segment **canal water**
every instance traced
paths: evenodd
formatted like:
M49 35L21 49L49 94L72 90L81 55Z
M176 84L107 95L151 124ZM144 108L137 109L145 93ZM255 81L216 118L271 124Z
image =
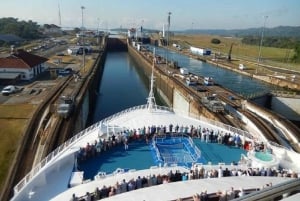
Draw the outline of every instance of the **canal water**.
M97 122L104 118L128 108L138 105L146 104L149 91L149 79L138 65L130 56L127 52L108 52L105 64L102 78L99 83L99 87L96 100L94 116L93 117L93 122ZM180 66L188 68L190 72L204 76L209 76L214 78L218 84L230 89L235 92L246 95L266 91L270 91L272 87L263 83L245 76L220 68L214 67L214 66L173 52L169 52L168 55L169 60L178 61L179 65ZM160 48L156 48L156 53L162 56L166 54L165 50ZM157 104L162 105L164 104L156 97Z
M156 54L166 58L170 61L176 61L180 67L184 67L188 69L191 73L202 76L207 77L212 77L215 81L217 83L239 94L246 96L253 94L260 94L271 91L275 87L273 86L240 74L235 72L230 71L222 68L217 67L208 63L203 62L175 52L173 51L166 51L166 49L156 47ZM150 45L150 49L154 48Z
M146 104L150 86L149 79L141 68L138 68L138 64L131 58L127 52L108 52L105 64L103 73L102 78L99 83L99 88L97 92L97 95L93 120L94 123L103 119L104 118L128 108L138 105ZM157 104L161 105L163 104L157 96L156 98Z

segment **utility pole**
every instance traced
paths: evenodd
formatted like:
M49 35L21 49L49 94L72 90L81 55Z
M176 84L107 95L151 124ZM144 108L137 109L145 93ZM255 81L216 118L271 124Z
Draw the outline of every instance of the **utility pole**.
M262 30L260 43L259 48L259 53L257 62L256 75L258 72L258 68L260 64L261 58L261 53L263 41L264 34L266 23L266 19L267 21L268 16L264 16L264 24Z

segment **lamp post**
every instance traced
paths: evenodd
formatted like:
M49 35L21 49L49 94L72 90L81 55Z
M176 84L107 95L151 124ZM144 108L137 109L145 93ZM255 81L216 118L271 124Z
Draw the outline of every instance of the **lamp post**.
M168 50L169 46L170 34L170 20L171 12L168 12L168 20L167 18L168 23L167 38L167 43L166 58L166 66L168 66Z
M191 31L193 35L194 23L195 22L192 22Z
M144 20L142 20L141 23L141 36L143 39L143 32L144 26L143 28L144 24Z
M81 30L82 34L81 32L82 36L82 47L83 53L82 51L83 55L83 65L82 63L83 67L83 71L85 72L85 51L84 36L84 31L83 16L83 10L86 8L83 6L81 6L82 14L82 29L81 27L82 31Z
M97 18L97 43L99 46L99 41L100 37L99 30L100 20L101 19Z
M268 16L264 16L264 22L262 30L260 43L259 48L259 53L257 62L256 75L257 73L260 62L261 58L261 53L263 41L264 34L266 23L266 19L267 21Z
M172 13L170 12L168 12L168 33L167 44L167 48L169 46L170 34L170 21L171 19L170 18Z
M82 14L82 30L83 28L83 10L86 8L83 6L81 6Z

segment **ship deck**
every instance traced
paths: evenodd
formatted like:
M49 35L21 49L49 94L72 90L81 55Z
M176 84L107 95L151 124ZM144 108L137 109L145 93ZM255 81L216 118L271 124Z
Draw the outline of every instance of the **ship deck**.
M189 172L189 169L182 166L176 166L160 167L156 164L149 146L143 141L129 141L129 148L126 152L122 144L101 153L97 156L90 157L78 164L78 171L76 171L76 163L75 159L79 149L84 147L89 143L93 143L100 138L108 139L114 133L146 127L154 125L178 125L198 127L225 133L230 132L217 124L210 124L210 120L200 120L176 114L166 110L157 110L153 112L147 112L144 106L140 106L117 113L113 116L103 120L81 132L57 149L54 154L47 157L49 161L38 169L23 180L19 187L21 190L13 199L14 201L23 200L69 200L74 193L79 197L83 196L88 192L93 192L96 187L100 188L104 185L109 186L114 185L124 179L127 181L138 176L145 176L161 174L165 174L172 169L174 171ZM244 169L248 167L231 166L232 161L238 162L245 151L232 146L227 146L222 144L200 141L200 139L194 138L194 142L201 151L207 162L207 170L217 170L220 165L225 168L239 168ZM171 183L167 186L173 187L172 193L156 199L148 195L153 195L152 187L141 190L152 192L143 194L149 199L133 196L138 199L131 199L134 197L129 196L130 200L169 200L187 196L200 191L196 186L190 186L189 191L181 191L181 186ZM265 184L265 179L256 180L248 177L231 177L225 179L227 184L232 178L233 182L229 184L235 188L242 187L252 187L252 185L259 187ZM110 173L118 168L131 169L123 174L117 174L107 175L103 178L92 178L99 172L105 172ZM211 189L207 187L208 192L215 192L220 189L229 189L222 183L218 184L215 182L211 185ZM286 178L268 178L268 182L275 184ZM205 179L197 181L179 182L181 184L186 184L192 182L200 182L203 186L210 179ZM109 199L118 199L122 196L126 197L128 192L123 195L118 195ZM72 176L76 173L79 178L75 182ZM245 181L244 185L241 185L241 180ZM237 133L236 128L231 134ZM223 181L223 177L218 179L222 179L214 181ZM243 133L244 137L247 137L247 133ZM82 179L81 177L82 171L84 174ZM157 196L162 196L158 192ZM137 189L136 193L141 191Z

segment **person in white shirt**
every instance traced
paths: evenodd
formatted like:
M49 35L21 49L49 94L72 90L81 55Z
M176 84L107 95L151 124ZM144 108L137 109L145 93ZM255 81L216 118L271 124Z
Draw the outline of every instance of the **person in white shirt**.
M238 194L239 197L243 197L245 194L244 190L245 189L241 188L239 193Z
M223 177L223 171L221 165L218 170L218 176L219 178Z

